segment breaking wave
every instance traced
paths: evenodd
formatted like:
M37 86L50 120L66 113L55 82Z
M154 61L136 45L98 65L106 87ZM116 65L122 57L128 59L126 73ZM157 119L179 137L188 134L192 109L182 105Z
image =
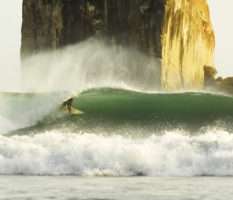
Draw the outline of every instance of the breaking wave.
M15 94L1 94L0 104L1 122L4 126L0 126L1 133L6 129L12 130L12 125L16 130L0 136L0 175L46 175L107 176L233 176L233 136L232 131L233 101L232 97L211 94L190 92L169 94L163 93L146 93L110 88L103 88L85 91L79 95L74 97L72 103L73 109L81 109L84 114L71 114L65 113L60 108L63 101L71 93ZM180 122L186 122L187 126L179 126ZM193 125L198 123L197 128L186 128ZM64 113L57 118L52 118L58 113ZM26 126L29 128L19 129Z
M188 134L181 130L166 131L163 133L155 133L147 137L135 137L115 135L106 136L108 135L65 133L59 131L52 131L30 136L11 136L13 137L0 136L0 174L5 175L66 175L89 176L233 176L233 135L226 131L219 129L211 129L202 134L193 136Z

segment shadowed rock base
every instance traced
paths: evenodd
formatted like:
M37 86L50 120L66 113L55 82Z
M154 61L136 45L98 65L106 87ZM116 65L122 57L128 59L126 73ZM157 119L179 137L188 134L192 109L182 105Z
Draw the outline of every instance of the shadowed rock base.
M223 77L216 77L217 71L213 68L209 66L205 66L204 68L205 76L205 87L206 89L215 90L222 92L224 92L228 94L233 95L233 77L221 78Z

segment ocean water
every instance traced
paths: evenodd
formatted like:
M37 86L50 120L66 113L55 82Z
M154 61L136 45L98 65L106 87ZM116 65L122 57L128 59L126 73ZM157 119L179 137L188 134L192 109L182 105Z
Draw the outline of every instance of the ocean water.
M146 177L133 177L129 178L125 177L112 178L100 177L95 178L67 176L58 177L18 176L0 176L0 200L15 200L13 199L21 200L145 200L207 200L229 200L233 198L233 189L232 191L233 178L223 177L191 177L187 178L181 177L168 177L160 178L156 177L152 178Z
M146 93L107 88L87 91L74 98L72 106L75 111L80 110L83 114L78 113L68 114L61 106L63 100L68 98L70 94L64 93L38 94L1 94L0 107L0 199L33 199L99 199L125 199L192 200L219 200L233 199L232 185L233 181L233 128L232 124L233 110L233 98L221 95L202 93L176 93L172 94Z

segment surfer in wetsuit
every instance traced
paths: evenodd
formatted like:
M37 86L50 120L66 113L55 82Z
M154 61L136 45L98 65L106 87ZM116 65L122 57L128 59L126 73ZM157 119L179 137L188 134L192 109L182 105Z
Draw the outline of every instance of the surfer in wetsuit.
M72 112L72 108L73 98L68 99L67 101L63 102L62 107L67 108L68 112L71 113Z

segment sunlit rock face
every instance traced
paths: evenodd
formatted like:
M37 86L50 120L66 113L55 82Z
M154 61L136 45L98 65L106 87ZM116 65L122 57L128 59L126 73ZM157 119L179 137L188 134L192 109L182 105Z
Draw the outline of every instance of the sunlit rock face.
M164 22L162 36L162 78L161 76L162 87L167 90L190 89L200 89L203 87L204 79L204 72L203 67L206 65L213 66L213 53L215 45L215 39L212 27L208 5L206 0L167 0L166 5Z

